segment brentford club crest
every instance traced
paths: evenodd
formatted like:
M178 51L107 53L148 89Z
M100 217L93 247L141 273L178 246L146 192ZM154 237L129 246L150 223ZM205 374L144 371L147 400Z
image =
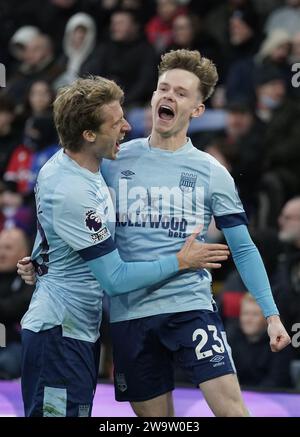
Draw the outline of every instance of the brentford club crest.
M190 173L181 173L181 176L179 184L179 188L184 192L192 192L195 188L197 179L197 175Z

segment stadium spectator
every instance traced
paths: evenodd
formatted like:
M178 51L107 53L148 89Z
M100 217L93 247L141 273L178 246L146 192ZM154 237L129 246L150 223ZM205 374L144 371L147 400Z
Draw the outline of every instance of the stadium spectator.
M19 259L28 253L29 247L27 238L22 230L16 228L14 229L0 231L0 322L6 326L6 348L0 348L0 379L10 379L20 377L21 371L21 351L20 328L19 323L23 315L27 309L32 295L33 287L25 284L17 274L16 264Z
M29 89L28 98L28 102L31 109L31 115L35 116L39 116L47 114L52 111L51 107L54 99L54 93L49 84L45 81L40 80L33 83Z
M45 34L49 35L53 44L56 55L62 54L62 43L67 22L72 16L79 12L84 12L93 16L100 7L101 1L93 2L95 1L79 0L48 0L44 2L42 8L39 1L32 13L34 22Z
M110 25L110 40L100 45L97 55L91 63L86 65L86 72L110 78L114 80L124 89L125 95L125 107L145 104L151 96L155 82L156 74L156 60L155 53L152 47L143 37L137 17L132 11L118 10L112 14Z
M269 122L266 126L263 144L264 155L263 162L263 174L260 190L263 202L262 207L264 211L264 217L260 226L270 226L276 229L277 223L277 219L282 208L286 201L300 193L299 167L300 157L299 139L300 133L300 126L298 122L300 115L300 104L299 99L283 99L284 89L283 81L279 80L267 84L261 96L261 102L265 104L265 111L269 112L271 118Z
M58 141L56 132L53 121L51 116L41 116L31 117L27 121L24 133L23 143L18 146L13 153L4 176L5 181L12 190L24 196L32 195L38 172L45 163L58 149Z
M236 10L239 10L251 8L250 0L225 0L227 1L222 1L217 5L209 12L205 18L205 31L216 40L223 49L224 50L228 51L229 23L232 16ZM256 20L256 27L260 26L258 20ZM251 27L253 26L251 22Z
M266 65L261 65L256 68L254 72L254 82L257 102L256 103L256 114L261 121L265 123L271 122L275 109L278 109L283 103L287 94L285 77L280 69L272 65L268 64Z
M22 63L25 59L25 52L27 44L31 41L31 39L40 34L40 30L36 27L27 25L28 26L23 26L16 31L12 37L9 42L9 46L10 52L17 62L17 64L14 64L13 67L16 68L18 63Z
M35 232L35 212L33 191L37 176L39 171L44 164L58 149L58 141L52 118L50 115L43 115L29 118L26 124L24 135L23 142L16 147L12 154L3 178L5 182L1 201L1 205L4 227L8 227L17 226L22 228L31 238Z
M142 28L144 28L145 25L154 14L155 12L155 1L151 0L100 0L91 4L94 6L90 12L86 11L95 19L97 26L98 41L101 42L107 41L109 38L109 29L111 20L111 16L118 10L129 10L133 12Z
M20 138L18 138L18 132L14 128L13 124L15 117L15 107L12 101L8 97L3 94L0 94L0 179L2 178L11 156Z
M287 87L290 87L291 76L289 62L290 43L291 41L289 36L284 30L275 30L274 32L270 33L262 43L258 53L254 56L247 57L246 59L240 59L232 64L229 68L226 84L227 90L227 100L229 101L242 98L255 101L255 77L257 73L257 69L263 70L265 66L274 66L280 71L283 79L285 80Z
M230 17L228 25L229 40L226 51L224 68L226 76L226 93L227 101L242 99L255 100L253 80L254 63L253 58L259 48L261 41L261 33L259 27L257 13L248 5L247 7L235 9Z
M274 66L279 69L282 75L286 82L287 89L291 87L291 69L289 63L289 56L291 48L291 39L288 33L283 30L278 29L271 32L266 38L263 42L258 53L255 58L257 63L261 66L268 65Z
M172 34L172 25L174 20L177 16L186 12L185 8L179 5L179 2L176 0L156 0L157 5L157 9L156 14L146 25L145 30L148 40L154 47L157 53L160 54L164 52L169 45L173 43Z
M290 333L294 323L300 323L300 197L298 196L288 201L284 206L278 219L279 229L279 239L284 245L284 250L279 260L277 267L277 274L274 281L274 294L278 303L286 328ZM295 353L300 360L300 351L295 348Z
M240 196L248 216L251 219L257 208L257 191L259 186L262 170L262 165L263 143L262 139L264 127L255 115L253 106L245 100L236 100L227 105L227 114L225 131L219 133L211 143L206 147L206 151L213 156L226 167L234 178L239 189Z
M217 65L219 73L222 66L222 58L219 47L215 40L204 32L202 21L196 15L186 14L180 14L173 20L172 27L172 44L167 47L167 51L171 50L175 50L183 48L193 50L198 50L201 54L201 55L213 60Z
M95 55L94 51L96 44L96 24L92 17L84 13L78 13L71 17L66 26L63 42L63 49L64 53L60 60L60 61L65 67L65 72L56 79L54 86L56 88L69 84L75 80L81 73L86 71L85 66Z
M279 29L275 29L266 37L262 44L256 57L259 62L263 62L267 61L276 65L280 65L287 62L290 50L291 43L291 39L289 35L286 31Z
M16 103L22 103L26 95L26 91L32 82L43 79L51 83L61 74L64 69L63 66L59 65L55 59L54 55L53 46L50 38L46 35L41 34L31 39L25 47L24 56L24 60L23 62L9 80L7 86L7 93L14 99Z
M271 12L271 14L269 15L265 25L265 29L266 33L270 33L275 29L281 29L287 32L292 38L295 33L299 31L300 27L300 0L285 0L286 5L278 8Z
M278 354L272 353L269 346L266 321L259 306L251 295L247 293L242 299L239 320L240 327L227 338L232 348L233 359L235 364L241 385L253 388L291 388L290 369L290 364L292 357L292 347L288 346Z
M25 26L32 25L36 28L36 24L34 21L33 16L39 3L38 0L26 0L26 2L21 2L17 0L12 0L8 1L0 1L0 56L1 62L7 66L7 73L11 75L14 71L14 64L15 64L11 50L10 41L17 31ZM24 39L28 41L27 34Z
M231 62L237 59L244 58L254 55L257 51L260 41L260 36L259 29L257 29L258 23L257 16L253 10L249 7L245 8L236 9L231 16L229 22L229 41L231 50L230 57Z
M24 124L29 117L34 116L48 116L52 114L52 104L54 100L55 94L53 89L47 81L43 80L37 80L30 85L27 95L24 100L22 105L22 109L20 109L19 120Z

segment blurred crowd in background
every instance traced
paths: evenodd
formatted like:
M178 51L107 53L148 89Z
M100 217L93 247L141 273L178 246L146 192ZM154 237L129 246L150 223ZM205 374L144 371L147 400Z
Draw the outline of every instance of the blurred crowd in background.
M34 185L40 168L60 148L52 117L52 104L58 88L88 74L101 75L115 80L125 91L124 113L133 127L128 139L148 135L151 129L151 115L149 102L157 80L157 65L162 54L172 49L182 48L195 49L215 62L219 73L219 80L215 93L207 103L204 117L192 121L189 134L195 146L211 154L227 168L234 178L250 222L250 231L263 257L283 322L290 334L300 319L300 92L295 75L297 71L292 66L300 62L300 0L25 0L1 0L0 5L0 62L6 66L6 87L0 88L0 322L6 326L7 348L0 348L0 378L7 379L20 377L20 320L28 305L33 289L21 282L16 273L17 260L30 253L35 231ZM215 276L215 297L224 320L242 386L261 388L300 388L300 347L289 347L279 354L271 354L266 331L266 323L258 306L248 294L232 262L227 262ZM103 326L103 357L99 375L111 378L112 368L107 322ZM222 241L222 236L212 225L209 235L209 241ZM184 381L184 376L178 373L178 379Z

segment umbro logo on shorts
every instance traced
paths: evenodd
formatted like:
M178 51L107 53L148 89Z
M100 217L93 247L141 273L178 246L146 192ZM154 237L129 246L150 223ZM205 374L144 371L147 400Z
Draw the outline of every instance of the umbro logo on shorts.
M219 355L215 355L212 359L208 360L213 363L213 367L215 367L219 366L224 365L223 359L224 361L224 356Z

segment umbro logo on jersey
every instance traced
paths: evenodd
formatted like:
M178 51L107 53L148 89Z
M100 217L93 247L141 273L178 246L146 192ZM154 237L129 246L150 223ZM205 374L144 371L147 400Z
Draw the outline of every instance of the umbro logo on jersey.
M126 170L121 172L122 176L121 179L132 179L132 176L136 174L130 170Z

